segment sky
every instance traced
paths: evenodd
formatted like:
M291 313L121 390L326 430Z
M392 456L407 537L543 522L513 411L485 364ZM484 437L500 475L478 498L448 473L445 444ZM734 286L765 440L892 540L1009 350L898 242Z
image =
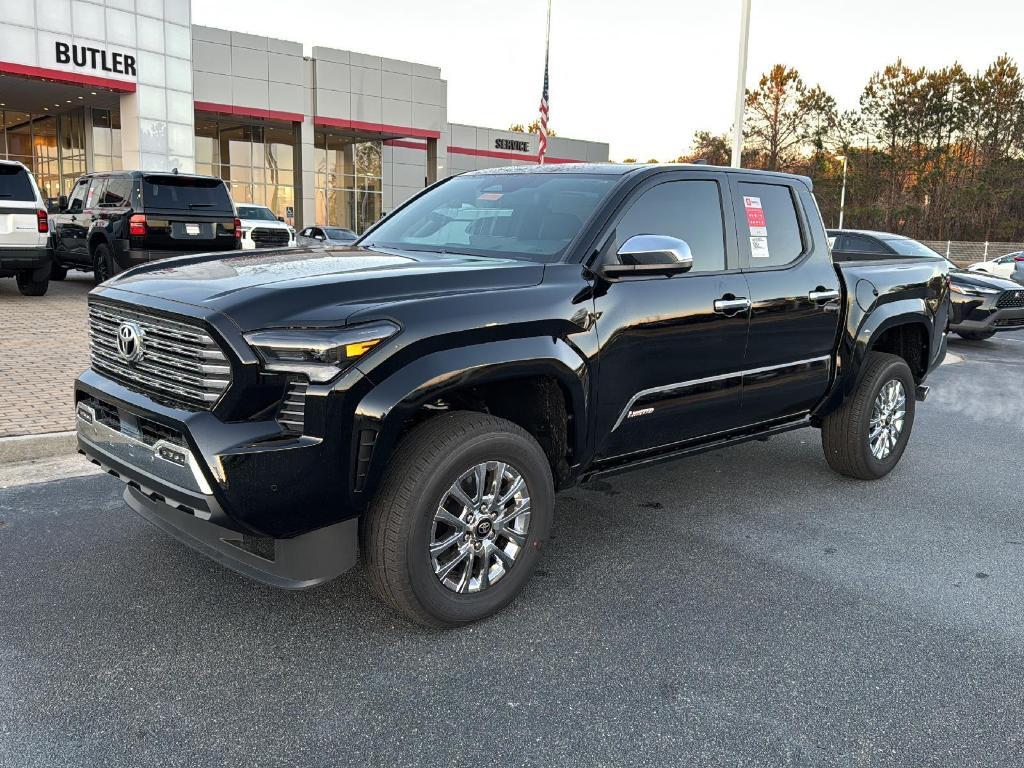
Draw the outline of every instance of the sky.
M551 128L566 137L610 142L610 159L671 160L688 150L695 130L724 133L732 127L741 0L553 0L550 65ZM535 119L542 86L546 0L203 0L193 0L193 23L303 42L307 55L314 44L439 66L448 84L449 121L498 128ZM870 74L901 56L910 66L942 67L958 60L969 72L984 68L1001 53L1010 53L1024 67L1024 2L1011 0L753 0L747 86L755 86L761 74L777 62L798 68L808 86L820 84L836 98L841 109L854 108Z

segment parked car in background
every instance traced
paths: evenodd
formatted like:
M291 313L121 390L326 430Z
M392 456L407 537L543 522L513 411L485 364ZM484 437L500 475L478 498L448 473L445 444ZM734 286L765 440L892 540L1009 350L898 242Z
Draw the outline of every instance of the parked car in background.
M51 242L53 253L52 279L63 280L69 269L92 271L97 284L130 267L162 258L190 253L225 251L239 248L240 223L223 180L217 177L163 172L121 171L88 174L77 181L69 197L59 199L59 212L51 215Z
M276 216L270 208L264 206L245 204L241 204L236 207L241 226L241 248L246 249L277 247L290 247L296 245L295 230L285 222L283 218Z
M1017 259L1015 262L1015 269L1010 278L1019 284L1024 285L1024 259Z
M51 261L48 230L49 222L45 204L34 178L23 163L12 161L0 161L0 277L15 277L20 293L29 296L40 296L46 293L50 277Z
M839 473L864 480L880 479L896 466L907 445L928 374L944 359L949 305L945 261L916 258L903 265L833 262L808 177L712 167L581 164L476 171L450 178L420 193L362 235L357 246L239 253L224 270L207 254L141 267L104 284L90 295L92 360L76 384L77 444L90 459L124 482L126 503L165 532L245 575L279 587L306 588L335 577L362 558L373 593L415 621L432 626L460 625L492 614L516 597L537 565L553 521L555 492L585 480L800 428L819 427L825 459ZM634 543L609 544L608 562L630 557ZM894 494L914 492L914 479L905 475L889 487ZM783 451L776 472L793 458Z
M297 240L299 246L325 245L348 245L355 242L358 237L356 233L348 229L335 227L313 226L300 231Z
M1006 278L1011 278L1017 264L1024 263L1024 252L1015 252L990 260L971 264L968 268L969 271L989 273L995 275Z
M952 306L950 330L967 340L982 340L990 338L997 332L1024 329L1024 287L1011 280L982 272L961 269L932 249L916 240L890 233L856 230L829 230L829 237L834 239L833 256L838 262L846 261L924 258L941 260L949 269Z

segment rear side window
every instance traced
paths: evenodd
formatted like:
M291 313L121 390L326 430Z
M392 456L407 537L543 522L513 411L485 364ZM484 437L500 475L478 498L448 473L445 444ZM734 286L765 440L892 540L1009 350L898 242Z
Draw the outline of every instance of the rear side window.
M669 236L684 240L689 245L693 258L692 271L720 271L726 268L724 229L721 198L717 182L710 180L681 180L660 184L646 191L635 201L616 226L614 253L632 236L644 234Z
M750 268L776 267L788 264L799 258L805 252L794 198L789 187L780 185L740 182L739 187L743 209L740 231L747 230L751 257Z
M28 174L25 169L18 166L2 164L0 168L0 200L35 201L35 194Z
M131 179L127 178L118 178L109 178L100 196L98 205L101 207L126 207L130 205L128 199L130 196L132 185Z
M233 208L226 188L222 180L213 178L201 178L149 175L142 179L142 200L145 207L155 209L188 211L214 210L220 212L233 212Z

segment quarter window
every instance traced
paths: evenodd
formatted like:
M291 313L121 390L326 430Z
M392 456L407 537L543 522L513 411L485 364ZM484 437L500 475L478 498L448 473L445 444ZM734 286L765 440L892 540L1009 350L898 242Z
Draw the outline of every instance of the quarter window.
M73 213L77 213L82 211L84 206L84 200L90 183L89 179L83 179L74 188L68 202L68 212Z
M799 258L804 250L800 226L792 193L789 187L775 184L746 183L740 182L739 187L742 206L740 232L746 232L749 242L752 268L774 267L786 265Z
M880 254L891 255L887 249L874 239L869 237L858 235L847 235L844 246L844 250L860 253Z
M613 254L632 236L644 234L671 236L686 241L694 259L692 271L720 271L726 268L724 225L719 184L712 180L684 180L662 183L644 192L632 205L619 222L615 231Z

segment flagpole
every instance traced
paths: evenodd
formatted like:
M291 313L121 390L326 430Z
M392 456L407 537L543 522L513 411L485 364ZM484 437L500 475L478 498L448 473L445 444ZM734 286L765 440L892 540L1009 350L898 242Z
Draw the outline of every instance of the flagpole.
M736 89L733 132L733 141L731 163L732 167L739 168L742 164L743 132L745 97L745 87L748 53L751 0L741 0L741 16Z
M551 12L552 0L548 0L546 23L545 52L545 67L544 72L545 82L544 97L546 100L547 94L547 85L549 58L551 17ZM544 164L545 153L542 149L539 155L539 164ZM541 128L544 135L544 143L546 149L546 127ZM541 120L546 124L546 118L542 113Z

